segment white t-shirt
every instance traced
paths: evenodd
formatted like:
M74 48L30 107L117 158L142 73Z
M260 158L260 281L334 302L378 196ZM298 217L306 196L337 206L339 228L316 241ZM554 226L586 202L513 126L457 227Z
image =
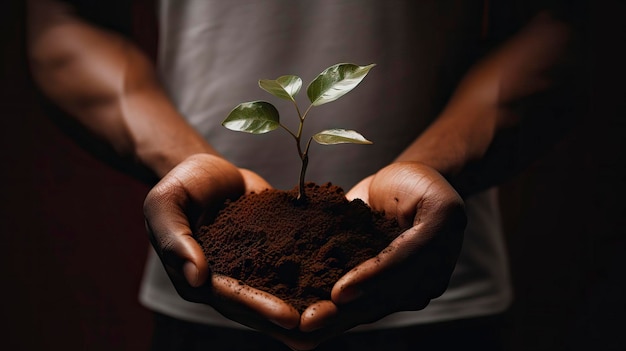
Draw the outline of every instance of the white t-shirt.
M302 109L308 107L305 86L325 68L339 62L376 65L359 86L340 100L311 109L305 125L305 136L329 128L356 129L375 143L368 146L357 145L311 146L307 180L320 183L331 182L348 190L357 182L391 162L436 116L454 87L453 82L467 66L479 39L482 8L477 1L397 1L355 0L349 1L255 0L162 0L160 8L160 33L159 72L168 92L183 115L215 148L236 165L256 171L278 189L291 189L297 184L300 162L291 137L282 130L254 136L225 129L220 123L239 102L267 99L278 108L283 123L289 126L297 125L297 116L292 104L273 97L259 88L256 81L263 78L273 79L286 74L299 75L305 83L297 99ZM496 191L492 190L467 198L468 224L462 251L447 291L421 311L400 312L358 329L385 328L493 314L507 309L511 299L507 260L500 225ZM176 293L155 254L150 252L139 300L148 308L185 320L223 326L244 327L223 317L208 306L185 301Z

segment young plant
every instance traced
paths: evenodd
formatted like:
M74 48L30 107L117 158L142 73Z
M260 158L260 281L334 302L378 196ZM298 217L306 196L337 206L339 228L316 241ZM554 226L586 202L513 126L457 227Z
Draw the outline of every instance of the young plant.
M310 101L309 107L302 113L295 99L302 85L302 81L300 77L293 75L285 75L273 80L264 79L259 81L259 85L262 89L279 98L293 101L299 120L299 126L297 131L293 131L281 124L278 111L271 103L264 101L245 102L236 106L222 123L223 126L231 130L256 134L263 134L274 130L280 127L287 131L295 140L298 153L302 163L298 185L298 201L305 201L306 197L304 189L305 175L308 163L309 148L312 140L323 145L329 145L345 143L364 144L372 144L372 142L366 139L357 131L344 129L330 129L322 131L310 137L303 148L302 132L304 123L312 107L328 103L338 99L353 89L360 83L375 64L362 66L346 63L340 63L327 68L314 79L307 87L307 94Z

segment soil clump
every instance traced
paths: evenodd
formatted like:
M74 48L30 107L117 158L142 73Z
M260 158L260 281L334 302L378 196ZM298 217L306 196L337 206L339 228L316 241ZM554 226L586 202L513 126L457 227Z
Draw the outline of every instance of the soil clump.
M235 201L228 201L210 225L202 226L194 235L202 247L212 270L239 280L252 287L271 293L290 303L301 312L313 302L330 299L330 293L334 284L340 277L360 263L376 255L400 234L401 230L395 220L386 218L383 213L374 211L361 200L348 201L342 188L328 183L321 185L306 183L306 202L296 200L298 192L297 187L288 191L269 189L259 193L243 196Z

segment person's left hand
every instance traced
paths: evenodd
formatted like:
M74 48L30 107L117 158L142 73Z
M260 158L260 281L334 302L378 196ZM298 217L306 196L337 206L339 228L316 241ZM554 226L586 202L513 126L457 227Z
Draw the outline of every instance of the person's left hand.
M384 211L387 216L396 218L401 226L407 229L379 254L356 267L337 281L332 290L331 301L321 301L308 307L302 315L300 324L301 344L291 344L292 348L306 349L356 326L376 321L394 312L424 309L432 299L441 295L446 289L460 251L466 220L463 200L440 173L425 165L414 162L398 162L390 165L362 181L346 194L349 199L360 198L375 210Z

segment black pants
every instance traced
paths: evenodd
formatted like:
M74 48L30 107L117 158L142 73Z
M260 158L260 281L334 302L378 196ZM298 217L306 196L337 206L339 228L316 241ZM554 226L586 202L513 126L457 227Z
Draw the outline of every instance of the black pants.
M472 350L491 351L502 350L500 335L501 316L471 319L427 325L366 332L350 332L326 342L319 346L315 351L351 351L378 350L391 351L414 350L424 351L435 350L441 351L450 350ZM151 351L231 351L289 351L290 349L278 341L257 332L208 326L181 321L157 313L155 317L155 329Z

